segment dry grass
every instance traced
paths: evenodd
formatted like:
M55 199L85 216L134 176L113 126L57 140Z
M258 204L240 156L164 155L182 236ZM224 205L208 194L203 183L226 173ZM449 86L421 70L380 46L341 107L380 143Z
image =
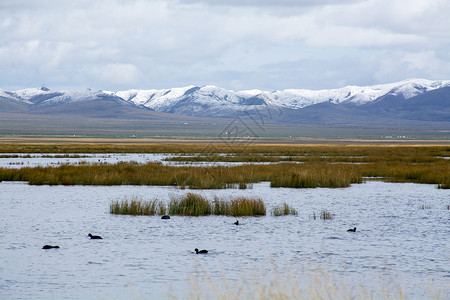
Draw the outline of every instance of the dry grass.
M241 144L236 143L232 148L227 144L208 141L196 142L163 142L145 143L125 143L121 141L105 143L98 142L92 143L14 143L0 143L0 153L119 153L169 153L190 154L203 153L208 155L222 153L238 154L241 156L263 155L284 156L376 156L383 158L390 157L421 157L425 156L432 157L450 157L450 145L408 145L392 144L388 145L371 143L346 145L338 144Z
M210 202L204 197L198 194L188 193L188 194L180 198L173 197L170 201L168 210L170 215L195 216L200 216L211 215L212 207Z
M234 151L242 150L242 153L225 156L225 159L250 161L265 160L274 161L282 159L303 159L304 163L275 163L268 165L255 165L203 167L187 166L165 166L155 163L141 165L134 163L122 163L111 165L99 164L72 166L25 168L13 170L9 169L0 169L0 180L27 181L31 184L70 185L120 185L124 184L139 185L169 185L193 189L201 189L246 188L253 183L269 181L273 187L311 188L318 187L347 187L353 183L362 183L364 177L380 177L389 182L409 182L435 184L440 188L450 188L450 161L442 157L450 157L450 146L382 146L354 145L350 146L338 145L267 145L255 144L240 148L233 147ZM210 148L205 144L186 144L2 144L0 152L15 152L88 153L108 152L121 153L125 152L182 153L195 153L207 151L208 156L212 153L229 153L230 148L222 144L213 144ZM211 155L212 160L224 159L222 155Z
M110 213L114 214L137 215L164 215L168 211L169 215L192 216L198 216L219 215L239 217L240 216L261 216L266 215L266 210L264 202L259 198L243 197L239 197L231 199L220 199L216 197L211 201L199 194L191 193L187 193L186 195L179 197L172 196L167 208L166 208L163 202L156 199L149 201L145 201L134 196L131 200L126 199L113 201L110 205Z
M288 204L284 202L282 205L274 207L271 210L271 215L275 216L294 215L298 215L298 214L297 210L296 210L288 205Z
M134 195L130 200L126 199L120 201L113 201L110 205L110 214L137 215L154 215L158 214L160 215L164 215L166 211L165 206L163 202L156 199L149 201L145 201L141 199Z
M348 187L351 183L363 183L363 177L380 177L389 182L407 182L437 184L441 188L448 188L450 184L450 163L446 161L435 163L413 164L405 163L390 163L382 162L367 164L346 164L306 163L302 164L290 163L284 163L265 165L217 166L212 167L176 166L167 166L157 163L150 163L142 165L135 163L99 164L65 165L57 167L42 167L14 169L0 168L0 181L27 181L33 185L167 185L185 187L192 189L246 188L248 184L269 181L273 187L311 188L320 187Z
M321 300L342 299L408 299L415 298L413 294L402 286L401 280L392 274L383 274L375 275L370 282L364 282L362 278L357 280L353 275L344 273L331 273L319 267L309 268L304 268L300 270L294 270L289 265L280 267L280 263L271 262L270 272L256 267L251 272L243 272L239 278L230 278L225 274L219 275L213 274L207 269L203 269L201 265L196 265L191 278L191 289L183 297L189 299L245 299L266 300L317 299ZM417 282L421 288L420 299L448 299L448 286L436 286L431 282Z

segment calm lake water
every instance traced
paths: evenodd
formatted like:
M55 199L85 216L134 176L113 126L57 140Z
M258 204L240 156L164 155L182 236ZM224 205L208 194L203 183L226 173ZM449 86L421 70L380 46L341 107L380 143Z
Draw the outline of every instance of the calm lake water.
M299 211L297 216L241 218L239 227L232 224L237 219L230 217L173 217L169 220L162 220L157 216L119 216L109 214L109 204L114 200L137 196L149 200L157 198L168 202L171 195L184 195L189 191L168 187L134 186L31 186L26 183L0 182L0 299L145 299L186 298L214 283L226 285L221 290L238 286L251 281L253 286L269 284L272 277L295 281L299 284L310 282L312 274L324 276L337 284L348 285L349 293L360 288L370 291L392 290L399 287L408 298L421 299L429 297L428 290L439 291L442 299L449 299L450 268L450 211L446 208L450 203L450 191L438 189L433 185L370 181L343 189L304 189L270 188L269 183L254 184L251 190L195 190L206 197L257 196L262 198L268 209L285 202ZM317 215L324 209L335 215L332 220L312 219L313 212ZM194 248L210 250L207 255L192 255ZM87 233L100 234L104 240L89 240ZM44 244L60 245L60 249L42 250ZM347 229L357 226L357 231L351 234Z
M140 163L157 162L162 162L164 158L172 156L174 155L170 154L140 153L125 153L121 154L115 153L74 153L70 154L47 153L43 154L37 153L1 153L0 162L0 168L11 168L34 167L40 166L44 167L49 166L59 166L63 164L71 164L73 165L83 163L105 163L112 164L120 162L131 162L131 161Z
M216 166L225 165L229 166L246 164L246 162L189 162L166 161L163 159L177 155L173 154L137 153L125 153L121 154L113 153L88 153L76 154L78 153L67 154L68 157L64 157L60 154L54 153L47 153L43 154L37 153L28 153L24 154L10 153L1 153L0 162L0 168L13 168L17 169L25 167L37 167L39 166L46 167L50 166L55 167L65 164L75 165L80 164L88 164L97 163L101 164L105 163L110 164L115 164L121 162L135 162L141 164L152 162L160 162L166 165L179 166L191 165L198 166ZM255 164L271 164L269 163L263 162Z

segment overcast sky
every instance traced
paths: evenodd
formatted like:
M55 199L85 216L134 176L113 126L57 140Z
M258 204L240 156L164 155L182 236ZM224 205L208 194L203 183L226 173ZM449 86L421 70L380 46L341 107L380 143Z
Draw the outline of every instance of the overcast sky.
M247 0L56 0L0 0L0 89L11 90L45 85L51 89L79 89L89 88L116 91L126 89L156 89L196 85L200 86L210 84L233 90L255 89L276 90L291 88L320 89L336 88L348 85L368 85L398 81L409 78L450 79L450 0Z

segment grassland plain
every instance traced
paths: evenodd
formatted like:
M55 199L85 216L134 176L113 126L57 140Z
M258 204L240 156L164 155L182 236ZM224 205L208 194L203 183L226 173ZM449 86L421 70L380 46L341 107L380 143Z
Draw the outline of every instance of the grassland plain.
M244 188L249 184L268 180L273 187L311 188L318 187L347 187L353 183L361 183L366 177L375 177L392 182L408 182L436 184L441 188L450 188L450 145L381 145L367 144L359 145L317 144L313 145L297 144L260 144L242 145L238 144L233 147L222 143L212 144L191 143L141 144L110 143L100 144L55 144L51 143L37 144L0 144L0 152L7 153L126 153L166 153L193 154L204 153L199 156L182 158L189 160L263 162L275 162L271 164L247 164L236 166L216 166L202 167L186 165L182 166L166 166L159 163L138 164L134 163L66 165L55 167L42 167L14 169L0 169L0 180L9 181L27 181L31 184L68 185L167 185L186 187L193 189ZM228 155L217 155L224 152Z

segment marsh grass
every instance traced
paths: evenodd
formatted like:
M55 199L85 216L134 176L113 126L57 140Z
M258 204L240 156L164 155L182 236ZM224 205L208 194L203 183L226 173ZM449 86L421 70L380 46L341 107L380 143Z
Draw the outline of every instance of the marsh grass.
M210 202L206 198L201 195L192 193L188 193L188 194L180 198L173 197L170 201L168 210L170 215L192 216L200 216L211 215L212 207Z
M393 162L414 163L432 163L446 160L440 157L420 156L400 156L396 155L392 156L339 156L335 155L323 156L310 155L300 156L288 156L266 155L230 155L232 154L224 155L220 155L212 154L210 155L186 156L176 156L165 158L164 161L179 162L235 162L256 163L295 162L314 162L337 163L361 163L384 162L389 161Z
M172 196L167 208L163 202L157 199L146 201L135 196L130 199L125 199L113 201L110 205L110 214L138 215L147 215L151 216L156 214L163 215L167 212L171 215L188 216L199 216L218 215L239 217L242 216L261 216L266 215L266 210L264 202L260 198L244 197L240 197L229 199L221 199L215 196L212 202L200 194L188 193L186 195L179 197Z
M235 217L244 216L261 216L266 215L266 210L265 205L260 198L255 198L239 197L231 200L230 211L231 209L231 215Z
M118 142L110 143L18 143L2 143L0 149L1 153L110 153L160 153L195 154L202 153L200 156L220 154L224 153L243 156L253 156L263 160L265 156L327 156L331 157L354 156L402 157L450 157L450 146L446 145L401 145L397 144L383 145L370 143L357 145L327 144L284 144L256 143L252 144L244 143L243 144L235 143L232 148L226 143L207 141L207 144L199 142L134 143L122 143Z
M119 202L118 200L114 201L110 204L110 214L135 215L147 215L152 216L157 214L162 215L166 212L165 206L163 202L157 199L146 201L133 195L131 199L124 199Z
M212 205L213 207L213 215L221 215L238 217L243 216L261 216L266 215L266 210L264 202L260 198L244 197L238 197L230 200L222 199L215 197Z
M320 219L325 220L330 220L334 218L334 217L330 212L326 210L322 210L319 215Z
M337 188L350 186L353 183L362 183L363 181L361 174L357 169L350 165L338 165L316 164L311 164L309 165L301 165L296 171L293 167L291 172L286 172L275 177L271 181L271 187L309 188L324 187Z
M364 178L376 177L389 182L407 182L435 184L442 189L450 189L450 161L442 158L450 156L450 146L374 146L312 145L253 145L240 149L238 144L233 153L223 144L214 145L214 150L223 153L227 159L246 159L250 161L263 160L276 160L281 157L292 161L302 155L304 163L282 162L263 165L257 164L248 164L237 166L219 166L207 167L185 166L166 166L159 163L138 164L134 163L65 165L57 167L41 167L14 169L0 168L0 181L26 181L34 185L154 185L177 186L181 188L200 189L249 188L253 182L269 181L272 187L306 188L325 187L335 188L346 187L354 183L362 183ZM63 153L67 151L74 153L88 153L109 152L120 153L129 152L176 153L183 154L196 152L200 154L206 145L187 144L172 145L168 144L148 145L97 144L19 145L2 145L1 151L12 153L16 151ZM224 155L210 155L214 159L223 159ZM237 156L239 150L243 151Z
M284 202L282 205L273 207L271 210L271 215L274 216L297 215L299 215L298 214L297 210L296 210L288 205L288 204Z

